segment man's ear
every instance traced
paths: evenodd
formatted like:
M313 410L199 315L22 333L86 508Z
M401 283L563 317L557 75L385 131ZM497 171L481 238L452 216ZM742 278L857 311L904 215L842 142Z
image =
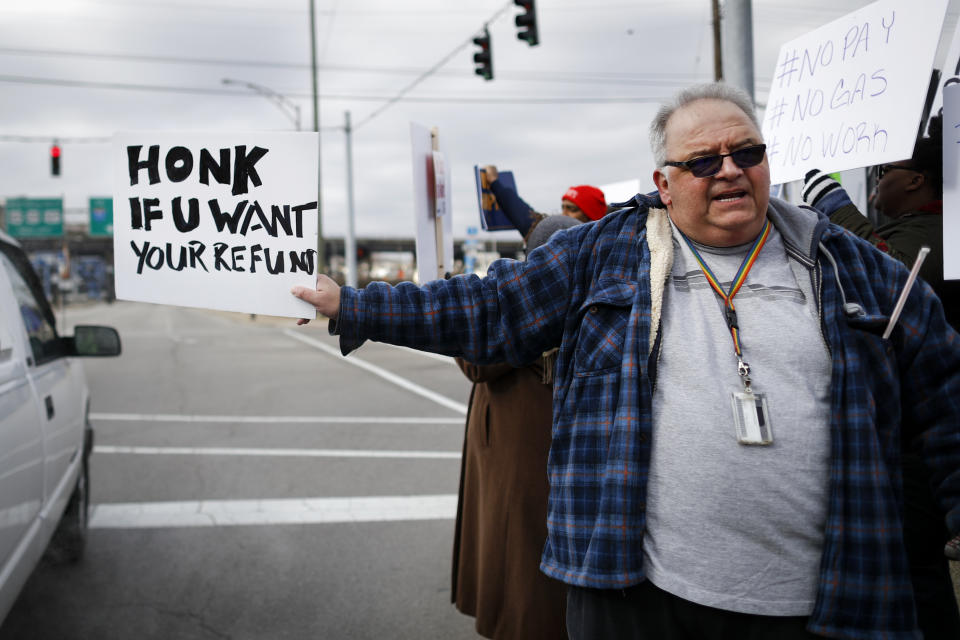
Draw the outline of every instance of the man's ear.
M905 191L912 192L919 190L928 184L927 178L925 174L921 172L915 172L912 176L910 180L904 188Z
M659 193L660 198L664 205L669 206L672 204L672 200L670 196L669 186L669 182L665 173L658 169L653 172L653 179Z

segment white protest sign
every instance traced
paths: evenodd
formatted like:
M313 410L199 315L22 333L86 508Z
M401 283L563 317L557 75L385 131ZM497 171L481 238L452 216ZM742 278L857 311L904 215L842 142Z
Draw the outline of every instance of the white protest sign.
M931 106L930 114L933 115L937 114L943 106L943 91L946 86L960 83L960 23L958 23L953 34L948 52L944 61L940 83Z
M441 151L433 151L433 169L434 185L435 217L439 218L447 214L448 208L448 196L446 184L447 177L447 173L444 155Z
M608 204L627 202L642 191L641 183L640 179L631 179L612 183L605 184L598 187L603 193ZM644 193L648 193L654 189L652 180Z
M449 208L450 178L446 168L446 163L441 163L445 175L439 179L435 175L437 165L435 159L431 129L416 123L411 123L410 128L411 133L416 243L416 261L419 282L424 283L439 278L439 265L443 264L446 271L452 271L453 242L452 219ZM443 181L443 208L446 214L438 216L438 206L436 192L438 181ZM443 250L444 256L439 255L438 246Z
M116 294L119 299L301 318L315 318L315 308L288 293L293 285L315 287L317 267L317 189L318 137L316 133L270 132L147 132L116 133L113 143L115 185L114 202L114 243Z
M944 280L960 280L960 253L954 249L960 244L960 84L952 84L943 88L943 248Z
M915 1L881 0L781 46L764 115L763 129L773 184L802 179L810 168L832 172L905 159L912 154L948 0L924 0L922 11Z

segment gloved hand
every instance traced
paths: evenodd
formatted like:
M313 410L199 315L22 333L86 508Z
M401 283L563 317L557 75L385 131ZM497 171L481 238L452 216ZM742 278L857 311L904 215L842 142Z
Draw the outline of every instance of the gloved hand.
M960 561L960 534L946 543L944 550L946 557L954 561Z
M829 175L817 169L812 169L806 173L801 194L803 202L829 216L844 206L852 204L851 200L840 184Z

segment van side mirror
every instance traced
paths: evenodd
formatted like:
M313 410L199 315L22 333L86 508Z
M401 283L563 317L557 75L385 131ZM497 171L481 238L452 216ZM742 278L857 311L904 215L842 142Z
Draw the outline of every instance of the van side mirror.
M73 345L70 355L99 357L116 356L121 353L121 344L118 332L113 328L104 326L88 325L77 325L72 339Z

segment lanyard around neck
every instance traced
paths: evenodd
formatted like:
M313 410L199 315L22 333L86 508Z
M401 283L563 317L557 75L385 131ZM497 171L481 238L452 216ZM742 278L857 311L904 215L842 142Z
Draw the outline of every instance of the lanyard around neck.
M714 291L724 301L724 316L732 337L737 358L742 362L742 353L739 329L733 300L745 281L760 252L769 236L770 230L769 220L765 220L763 228L745 257L732 281L728 291L724 292L718 280L701 256L690 239L681 230L680 232L698 263L706 279Z

